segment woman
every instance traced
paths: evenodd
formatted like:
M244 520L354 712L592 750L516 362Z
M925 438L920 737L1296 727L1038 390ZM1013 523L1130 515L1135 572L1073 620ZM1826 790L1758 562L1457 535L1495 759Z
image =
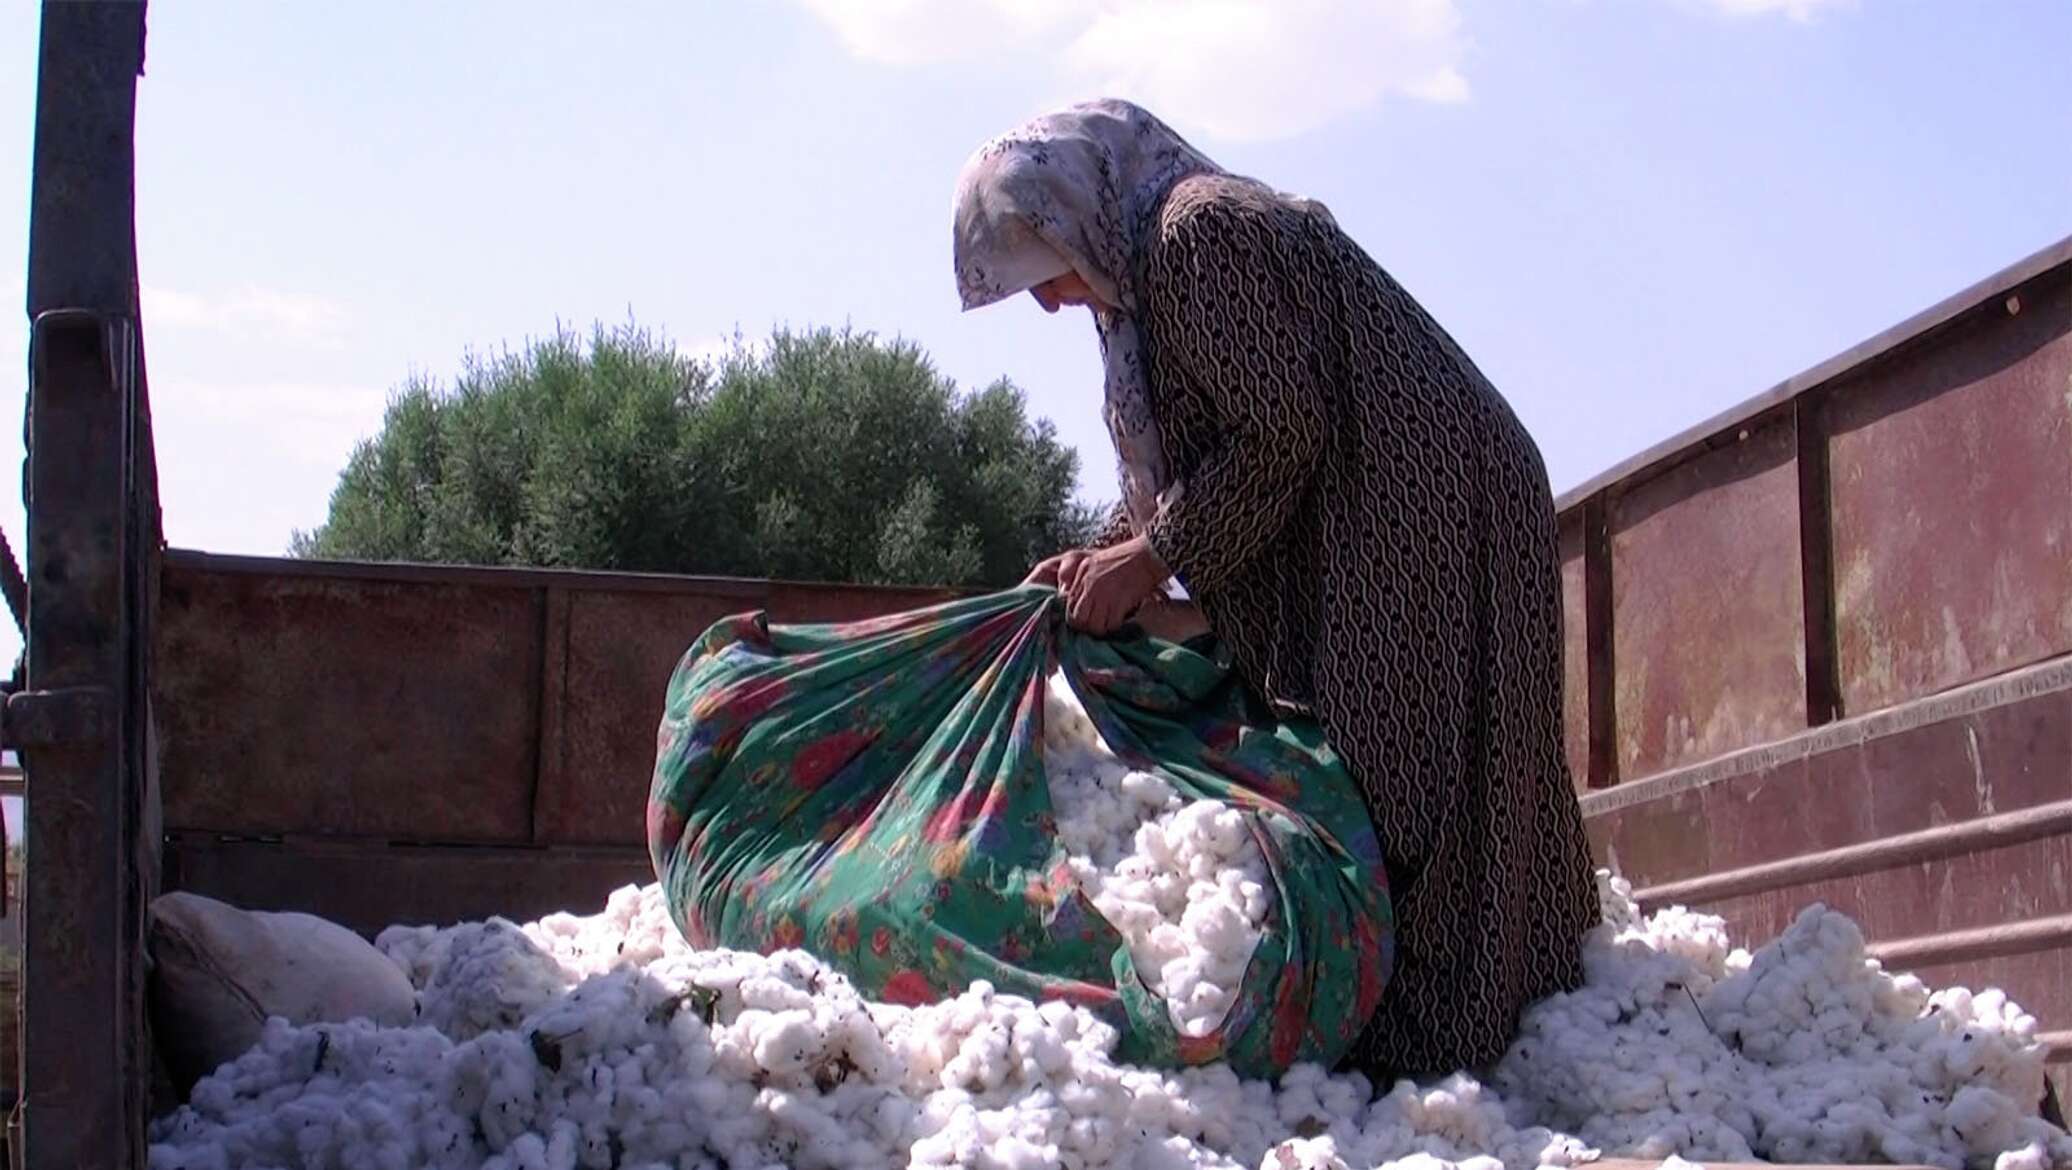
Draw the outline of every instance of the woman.
M1123 501L1095 546L1044 561L1030 579L1059 586L1074 625L1100 634L1117 628L1176 576L1252 687L1280 711L1317 717L1360 783L1387 853L1400 945L1396 976L1352 1056L1371 1075L1426 1075L1485 1065L1503 1054L1524 1005L1580 981L1580 938L1599 916L1591 862L1561 743L1562 629L1554 515L1540 453L1502 398L1438 324L1337 226L1326 209L1223 171L1142 108L1104 100L1043 117L980 148L959 178L954 207L955 267L966 310L1028 291L1048 311L1075 304L1092 308L1105 362L1105 416L1118 453Z

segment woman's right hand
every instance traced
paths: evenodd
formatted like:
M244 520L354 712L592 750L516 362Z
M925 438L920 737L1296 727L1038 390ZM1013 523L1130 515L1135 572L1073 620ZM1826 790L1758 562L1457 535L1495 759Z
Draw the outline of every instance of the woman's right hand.
M1040 585L1063 591L1075 580L1088 554L1086 550L1072 549L1039 562L1025 579L1023 585Z

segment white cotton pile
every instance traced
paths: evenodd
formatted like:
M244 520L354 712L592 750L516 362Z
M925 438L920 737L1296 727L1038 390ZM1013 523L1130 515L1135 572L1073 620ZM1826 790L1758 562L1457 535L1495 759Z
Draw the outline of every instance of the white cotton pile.
M658 887L620 890L596 918L557 917L520 927L389 930L379 942L420 987L422 1017L473 1034L462 1040L430 1026L382 1030L366 1024L298 1028L273 1020L258 1047L201 1082L187 1107L153 1125L151 1165L159 1170L269 1166L490 1167L499 1170L685 1167L875 1170L898 1167L1070 1168L1336 1166L1333 1142L1436 1156L1424 1165L1497 1166L1470 1158L1481 1149L1508 1150L1514 1165L1579 1162L1582 1148L1543 1132L1521 1134L1505 1125L1501 1105L1469 1082L1419 1091L1407 1085L1376 1102L1365 1080L1297 1068L1277 1090L1218 1067L1177 1073L1120 1066L1110 1057L1117 1034L1081 1009L996 995L982 983L944 1004L915 1009L865 1003L840 976L797 951L767 957L690 949L670 927ZM555 967L565 988L508 1028L481 1025L530 996L539 973ZM515 990L469 985L460 967L490 983L500 972L519 981ZM1368 1118L1382 1135L1361 1135Z
M2033 1021L1996 993L1929 992L1866 961L1854 926L1819 907L1754 955L1731 949L1718 920L1673 909L1641 919L1621 886L1609 887L1610 921L1588 943L1588 986L1538 1005L1488 1084L1464 1075L1375 1095L1365 1078L1298 1066L1276 1085L1240 1079L1224 1066L1169 1073L1115 1064L1113 1030L1079 1009L997 995L981 983L947 1003L915 1009L865 1003L841 976L798 951L768 957L691 949L672 928L658 887L621 889L597 917L558 915L534 924L389 930L379 943L419 987L421 1016L452 1029L269 1025L260 1046L197 1085L189 1105L152 1126L154 1170L308 1167L681 1170L894 1170L899 1167L1331 1170L1503 1170L1583 1164L1604 1153L1657 1159L1910 1160L1936 1166L2028 1170L2072 1164L2072 1139L2033 1117L2043 1069ZM499 1024L528 1002L522 1022ZM560 989L537 999L542 978Z
M1589 985L1536 1006L1488 1084L1464 1075L1376 1094L1364 1078L1300 1066L1276 1085L1242 1080L1222 1065L1171 1074L1116 1064L1114 1031L1077 1007L1025 1002L976 986L952 1001L916 1009L863 1002L841 976L799 952L764 957L690 948L670 925L658 885L620 890L598 916L384 932L379 944L420 990L420 1027L269 1024L260 1045L197 1086L190 1105L152 1125L154 1170L288 1166L375 1168L846 1170L913 1168L1220 1170L1503 1170L1584 1164L1602 1152L1660 1160L1907 1160L1937 1166L2030 1170L2072 1164L2072 1140L2032 1116L2042 1083L2035 1023L1996 992L1929 992L1864 960L1861 936L1843 917L1816 907L1756 955L1732 949L1717 918L1670 909L1642 918L1615 881L1607 888L1608 922L1588 942Z
M1849 918L1818 905L1806 909L1786 932L1753 954L1732 946L1719 919L1672 907L1645 919L1633 912L1625 884L1607 879L1609 904L1617 908L1586 950L1587 985L1536 1006L1493 1078L1517 1114L1571 1130L1588 1143L1644 1157L1815 1162L1902 1162L1948 1166L2072 1164L2072 1144L2032 1115L2045 1087L2037 1023L1998 991L1929 990L1913 976L1891 976L1867 957L1862 933Z
M1061 845L1087 899L1123 935L1141 979L1167 1003L1174 1024L1185 1036L1207 1036L1223 1022L1260 938L1269 901L1265 860L1242 814L1218 801L1187 802L1157 773L1129 769L1109 748L1061 672L1050 677L1046 694L1044 756Z

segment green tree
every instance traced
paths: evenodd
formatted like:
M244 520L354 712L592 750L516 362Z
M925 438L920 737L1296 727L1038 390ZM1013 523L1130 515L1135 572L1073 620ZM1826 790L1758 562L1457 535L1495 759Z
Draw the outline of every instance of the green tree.
M470 357L450 388L417 376L393 395L381 433L356 447L335 491L326 524L293 540L294 555L325 558L554 566L872 582L1008 585L1039 558L1087 536L1094 513L1072 499L1078 461L1047 420L1030 420L1020 391L1003 379L977 393L961 393L914 345L844 330L777 331L764 346L736 343L729 355L711 364L688 360L661 338L632 325L581 337L567 331L489 360Z

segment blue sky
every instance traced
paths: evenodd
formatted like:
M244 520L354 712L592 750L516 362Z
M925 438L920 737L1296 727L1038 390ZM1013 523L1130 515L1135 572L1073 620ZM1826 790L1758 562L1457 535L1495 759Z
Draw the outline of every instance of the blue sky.
M353 440L377 430L386 393L412 369L449 374L465 352L629 313L693 349L777 325L844 324L915 339L967 386L1010 375L1082 453L1085 496L1113 494L1091 326L1081 317L1046 318L1026 300L961 316L949 275L948 196L958 164L981 139L1051 104L1105 93L1142 99L1228 166L1318 198L1440 317L1512 401L1542 445L1558 490L1861 339L2072 230L2072 6L2057 0L1205 0L796 0L602 3L167 0L154 7L139 121L139 235L167 532L176 545L268 555L317 522ZM0 272L21 305L35 64L35 4L0 3ZM0 410L20 410L26 324L0 327ZM25 524L13 490L0 497L0 523L19 542ZM0 464L16 466L18 429L0 426Z

